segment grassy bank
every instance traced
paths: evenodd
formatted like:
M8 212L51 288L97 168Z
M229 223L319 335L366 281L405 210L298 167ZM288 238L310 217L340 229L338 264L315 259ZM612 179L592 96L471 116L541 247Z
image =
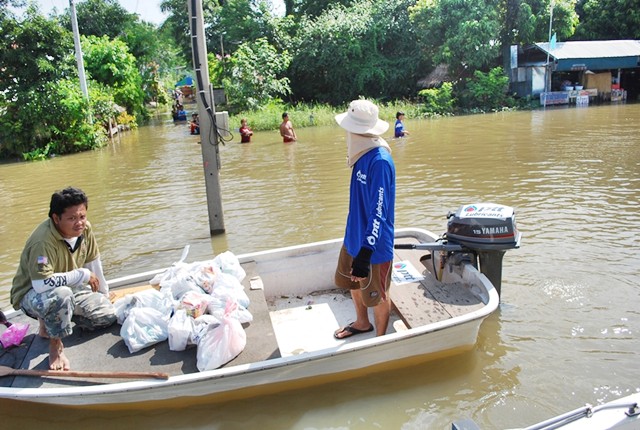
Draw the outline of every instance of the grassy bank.
M242 112L238 114L230 115L229 121L231 130L237 130L240 126L240 120L246 117L249 127L254 131L277 130L282 120L282 113L287 112L296 129L312 126L335 125L335 115L346 110L347 105L336 107L319 104L300 104L293 106L273 103L255 111ZM397 101L386 103L377 103L380 110L379 117L393 125L397 111L403 111L408 118L423 117L417 104L406 101Z

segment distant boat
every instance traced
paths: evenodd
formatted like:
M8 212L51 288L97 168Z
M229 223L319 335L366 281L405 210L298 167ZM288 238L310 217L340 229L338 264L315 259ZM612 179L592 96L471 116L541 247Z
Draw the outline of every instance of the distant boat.
M390 369L469 350L476 342L482 321L498 308L503 253L519 246L520 238L512 208L491 204L465 205L449 216L447 233L440 236L419 228L397 229L395 239L394 279L390 291L393 306L392 319L386 335L376 337L373 331L337 340L333 332L355 318L349 292L334 287L334 273L342 238L252 253L236 256L246 275L243 280L253 321L243 324L247 346L233 359L218 369L198 371L195 346L179 352L170 350L165 341L131 354L120 335L119 325L92 334L78 330L64 340L66 353L79 376L64 377L64 372L47 371L48 341L30 333L19 346L5 350L0 360L0 391L0 398L69 406L107 406L111 408L161 407L169 405L202 403L231 398L244 398L365 375L381 368ZM111 290L121 296L150 288L149 280L167 269L158 269L109 281ZM11 322L35 322L17 310L6 314ZM35 376L14 375L8 366L45 372ZM126 372L150 372L147 378ZM112 380L116 377L139 379L134 381ZM104 374L88 375L97 370L107 372L108 380Z

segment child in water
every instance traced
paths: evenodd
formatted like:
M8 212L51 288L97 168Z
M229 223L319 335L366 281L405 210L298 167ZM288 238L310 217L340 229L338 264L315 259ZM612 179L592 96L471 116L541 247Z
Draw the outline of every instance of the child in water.
M190 124L190 133L193 135L198 135L200 134L199 121L199 116L197 113L193 113L192 116L192 120Z
M408 131L404 129L404 125L403 122L405 114L401 111L397 112L396 117L395 130L394 137L398 138L403 137L409 135Z
M244 117L241 120L241 126L239 130L241 137L241 143L249 143L253 134L252 130L247 126L247 121Z

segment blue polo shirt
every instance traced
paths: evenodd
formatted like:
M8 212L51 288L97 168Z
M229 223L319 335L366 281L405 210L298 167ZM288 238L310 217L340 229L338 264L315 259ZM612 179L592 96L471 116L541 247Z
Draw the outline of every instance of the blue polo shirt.
M350 200L344 242L347 251L353 258L357 255L361 247L366 247L372 250L371 264L379 264L393 260L394 225L395 181L395 167L390 153L384 147L377 147L369 151L359 158L353 167L350 188Z

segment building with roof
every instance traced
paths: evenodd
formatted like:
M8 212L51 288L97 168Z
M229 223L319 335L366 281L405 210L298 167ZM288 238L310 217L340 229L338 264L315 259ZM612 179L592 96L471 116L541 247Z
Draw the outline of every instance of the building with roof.
M524 97L528 96L541 97L544 93L569 92L569 97L577 95L571 91L584 90L591 97L600 100L616 100L621 99L638 100L640 95L640 40L607 40L605 41L574 41L554 43L538 43L524 47L512 47L511 64L511 89L518 95Z

